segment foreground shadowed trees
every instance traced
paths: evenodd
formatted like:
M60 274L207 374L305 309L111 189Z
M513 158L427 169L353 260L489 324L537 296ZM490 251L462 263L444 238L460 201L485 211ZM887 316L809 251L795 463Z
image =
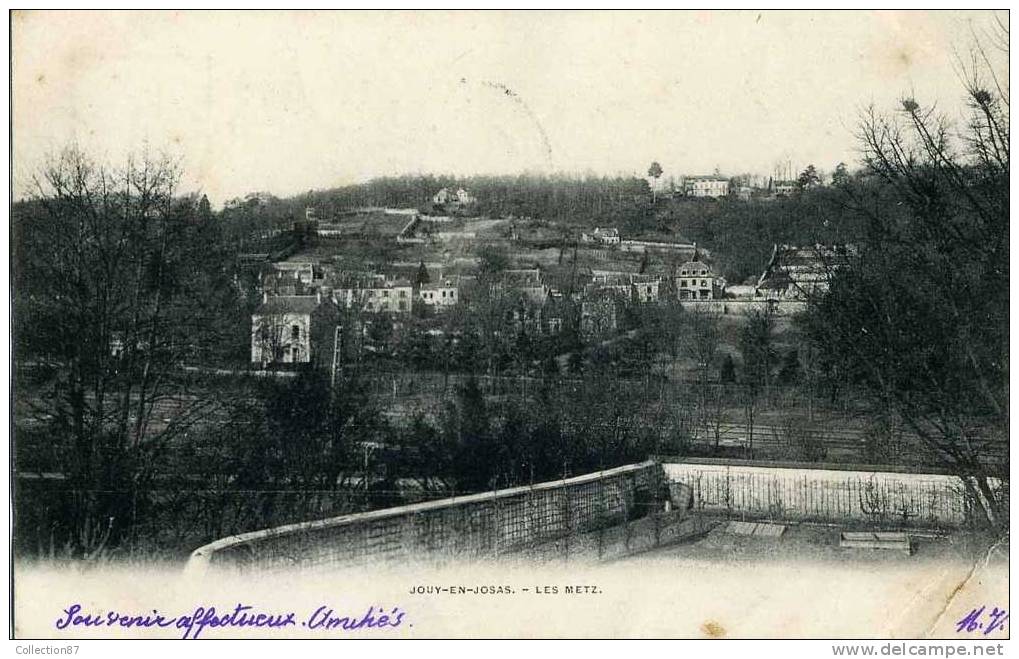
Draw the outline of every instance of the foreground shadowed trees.
M814 301L805 323L825 371L847 380L870 397L875 414L888 416L916 433L964 482L973 505L990 527L1007 527L1007 499L992 495L991 476L1007 477L1007 472L990 474L982 457L989 437L1008 437L1008 323L1009 147L1007 90L991 82L988 72L970 74L967 90L972 120L957 135L945 117L910 98L891 116L869 111L861 120L860 135L869 175L880 187L882 197L893 202L876 206L858 195L855 202L869 222L857 256L835 274L830 294Z
M155 411L177 387L175 375L183 358L206 356L218 348L224 310L234 302L219 239L207 202L177 194L180 173L172 161L146 157L132 158L121 168L104 167L75 150L67 150L39 174L36 199L18 206L13 218L16 356L21 366L32 367L37 391L30 415L75 496L67 510L70 552L88 557L122 536L136 513L137 493L151 483L162 450L186 429L194 416L204 413L200 404L175 415L158 430L152 427Z
M288 523L374 509L428 499L507 488L563 478L646 459L653 452L666 448L642 420L640 398L605 377L593 378L581 395L592 407L569 401L549 387L528 398L514 394L495 401L486 398L475 380L469 378L444 408L415 414L392 423L355 374L346 375L331 386L327 373L309 367L292 377L272 381L246 380L237 385L247 393L223 404L221 419L193 431L194 437L166 456L157 492L142 492L142 514L128 536L111 543L111 548L148 555L173 555L226 535Z

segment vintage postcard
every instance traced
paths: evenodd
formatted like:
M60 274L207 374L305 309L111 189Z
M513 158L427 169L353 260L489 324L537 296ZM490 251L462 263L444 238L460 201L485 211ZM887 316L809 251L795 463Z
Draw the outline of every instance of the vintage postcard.
M11 634L23 654L59 654L87 639L715 639L824 640L821 655L1000 655L1006 651L1009 623L1009 11L111 11L12 11L11 369L13 606Z

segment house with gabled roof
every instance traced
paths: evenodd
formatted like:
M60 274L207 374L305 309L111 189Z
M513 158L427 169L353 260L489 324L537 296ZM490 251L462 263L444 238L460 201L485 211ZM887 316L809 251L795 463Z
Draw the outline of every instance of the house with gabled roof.
M262 303L252 315L251 362L265 366L272 363L306 363L311 361L311 321L312 315L321 302L321 295L284 295L271 297L264 293Z
M675 286L679 300L710 300L721 296L722 289L724 289L724 279L715 275L710 266L699 260L691 260L680 265L675 274Z
M331 289L332 298L342 307L372 313L411 314L414 297L414 289L410 281L405 279L388 279L381 275L369 275L371 276L342 277L335 279Z

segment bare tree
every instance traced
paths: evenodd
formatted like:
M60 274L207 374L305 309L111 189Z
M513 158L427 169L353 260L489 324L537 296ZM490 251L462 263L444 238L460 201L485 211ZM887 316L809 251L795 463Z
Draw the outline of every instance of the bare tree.
M139 491L151 476L165 442L184 431L203 405L195 402L188 413L176 412L171 423L157 428L151 424L154 412L178 398L174 381L180 363L207 340L217 303L210 303L208 284L224 271L201 260L210 255L197 199L178 196L179 169L173 161L144 155L129 159L123 167L110 168L97 163L78 150L68 149L50 162L36 178L36 197L20 208L16 220L15 319L19 357L37 367L45 382L34 397L62 458L62 467L75 494L69 523L74 551L80 556L91 557L124 534L134 516Z
M264 367L282 362L287 344L287 329L286 314L281 311L264 308L255 314L252 322L253 342L254 348L252 356L254 362L258 362Z
M772 373L776 359L773 343L774 319L769 309L763 312L753 312L741 332L739 346L743 360L742 399L747 430L747 447L752 456L756 415L759 399L762 392L766 395L770 392Z
M707 399L709 391L708 374L713 367L717 353L720 336L717 319L709 313L701 310L695 310L688 315L688 335L685 339L685 345L689 354L695 361L697 365L698 381L698 426L707 427L708 418ZM716 415L716 430L718 419L720 415Z
M974 64L964 79L971 117L961 129L934 107L906 97L897 113L883 114L871 109L861 119L859 133L869 177L876 182L881 204L857 204L870 218L865 242L848 267L835 273L829 294L812 302L808 319L821 359L867 394L880 414L893 414L947 467L960 477L981 520L997 530L1007 525L1007 509L992 481L1008 469L988 459L991 443L1008 437L1008 286L1009 174L1008 91L991 65L986 43L977 43Z

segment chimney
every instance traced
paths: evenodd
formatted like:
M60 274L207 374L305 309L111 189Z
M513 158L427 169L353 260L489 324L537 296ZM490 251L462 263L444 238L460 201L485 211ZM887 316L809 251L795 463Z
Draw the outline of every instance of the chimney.
M321 304L321 290L319 289L317 290L316 291L316 304L319 305Z
M267 303L268 299L268 293L267 291L263 291L263 297L262 295L263 300L263 304Z

